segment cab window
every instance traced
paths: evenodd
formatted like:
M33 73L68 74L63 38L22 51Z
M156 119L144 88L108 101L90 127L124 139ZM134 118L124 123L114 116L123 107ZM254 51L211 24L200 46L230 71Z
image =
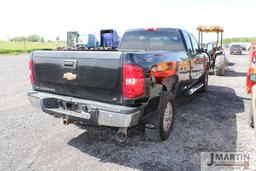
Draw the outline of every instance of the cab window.
M198 44L195 38L192 34L190 34L191 42L192 42L193 52L198 52Z
M187 50L190 51L194 50L193 49L192 47L190 38L188 33L187 32L183 32L183 35L187 46Z

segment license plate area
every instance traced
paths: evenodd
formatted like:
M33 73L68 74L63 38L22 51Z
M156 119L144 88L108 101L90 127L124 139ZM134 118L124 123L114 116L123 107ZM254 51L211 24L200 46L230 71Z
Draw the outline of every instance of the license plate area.
M64 112L69 114L67 115L69 115L86 119L90 119L91 118L91 114L96 111L95 109L91 109L89 105L83 104L73 103L75 102L62 100L52 98L48 98L43 100L43 106L49 110L57 111L61 113Z
M91 113L90 113L91 111L88 106L89 105L84 105L71 102L66 102L65 105L65 110L66 110L70 111L70 115L77 117L88 119L92 118L91 117Z

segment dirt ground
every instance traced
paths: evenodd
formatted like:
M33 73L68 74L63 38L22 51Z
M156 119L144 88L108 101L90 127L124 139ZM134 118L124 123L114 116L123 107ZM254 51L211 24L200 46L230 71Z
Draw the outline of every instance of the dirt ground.
M72 125L66 126L62 124L62 120L43 113L31 107L27 98L26 94L31 88L29 80L29 75L27 63L29 58L27 54L18 56L0 56L1 65L0 70L0 164L0 170L6 171L9 170L69 170L200 170L200 152L250 152L250 159L255 161L256 148L255 144L256 140L254 134L253 129L248 126L248 117L250 101L250 96L245 93L245 79L248 59L246 55L237 55L229 57L229 70L225 77L210 76L209 81L209 88L207 93L199 94L199 93L189 97L180 97L177 101L177 114L173 131L170 137L167 141L160 143L151 142L146 137L143 131L133 128L128 131L128 139L123 145L116 142L115 137L116 129L101 127L102 128L93 127L79 127Z

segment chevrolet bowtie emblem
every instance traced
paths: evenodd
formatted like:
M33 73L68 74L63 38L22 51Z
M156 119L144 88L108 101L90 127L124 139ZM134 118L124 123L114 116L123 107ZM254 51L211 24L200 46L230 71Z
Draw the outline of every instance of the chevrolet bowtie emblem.
M75 80L77 77L77 75L70 72L66 72L68 73L64 73L63 78L64 79L70 81Z

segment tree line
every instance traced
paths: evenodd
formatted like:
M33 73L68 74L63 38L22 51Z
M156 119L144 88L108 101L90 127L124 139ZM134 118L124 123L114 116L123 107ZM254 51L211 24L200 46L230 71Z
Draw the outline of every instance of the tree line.
M233 38L227 38L223 39L223 43L226 44L228 44L236 42L256 42L256 37L250 37L252 38L246 37L237 37Z
M38 35L30 35L26 36L17 36L10 39L10 41L21 42L26 42L24 41L29 42L45 42L44 37L42 37ZM60 40L58 36L56 37L56 41L59 41ZM51 42L49 39L48 42Z
M23 42L27 41L28 42L45 42L44 37L42 37L38 35L29 35L27 36L17 36L10 39L10 41ZM237 37L233 38L227 38L223 39L223 43L225 44L229 44L235 42L256 42L256 37L250 37L252 38L246 37ZM58 36L56 37L56 41L59 41L60 40ZM49 39L48 42L51 42Z

